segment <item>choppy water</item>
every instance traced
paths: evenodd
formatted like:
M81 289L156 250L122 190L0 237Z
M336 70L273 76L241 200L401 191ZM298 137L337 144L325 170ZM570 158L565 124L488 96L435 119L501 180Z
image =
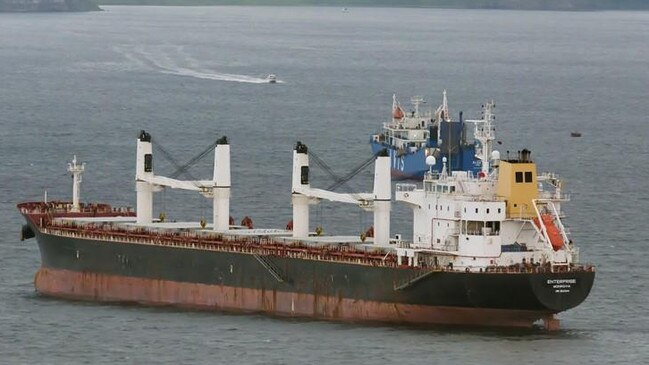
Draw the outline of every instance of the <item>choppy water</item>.
M348 14L337 8L199 8L109 7L107 12L80 14L0 14L0 363L274 363L281 364L396 363L641 363L649 359L649 260L646 255L649 190L648 146L649 12L538 12L352 8ZM21 220L14 207L18 201L40 198L45 188L51 197L69 197L70 185L65 163L75 154L88 163L82 189L83 198L134 205L133 169L135 137L142 128L181 161L188 160L222 134L230 136L233 150L233 215L251 214L257 226L284 226L291 214L289 194L291 150L296 139L304 141L342 175L369 156L368 136L389 114L392 92L398 92L404 105L410 95L424 95L436 107L443 89L448 89L452 112L476 117L483 100L495 98L501 151L530 147L542 167L564 175L573 200L567 208L570 228L582 251L582 259L599 265L595 287L585 304L560 316L564 329L558 333L403 328L278 319L265 317L90 304L42 298L33 293L32 279L40 261L35 241L19 242ZM331 231L356 234L372 219L351 207L328 205L313 210L313 220ZM210 213L210 203L194 194L173 192L158 195L155 208L172 217L197 219ZM393 210L394 232L410 233L405 207ZM371 188L369 170L351 185L359 191ZM209 158L191 172L198 177L211 177ZM269 73L277 74L283 85L261 84ZM174 169L157 157L156 170L169 173ZM327 186L331 181L316 172L315 185ZM583 138L569 138L572 130L582 131Z

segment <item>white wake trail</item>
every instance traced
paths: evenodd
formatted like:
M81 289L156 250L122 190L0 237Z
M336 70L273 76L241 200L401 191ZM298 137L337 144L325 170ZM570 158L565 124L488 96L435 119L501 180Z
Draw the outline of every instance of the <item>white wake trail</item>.
M170 52L160 48L151 52L150 50L139 47L128 50L120 47L114 50L138 66L146 67L164 74L210 80L233 82L260 84L269 83L268 78L263 78L245 75L213 72L200 67L199 62L186 53L182 47L176 47L175 51L182 60L178 60L171 57ZM283 82L277 79L277 83L283 83Z
M224 81L246 83L252 83L257 84L268 83L268 79L236 74L215 73L199 71L180 67L173 69L167 69L161 68L160 72L173 75L191 77L202 79ZM279 83L282 81L276 81Z

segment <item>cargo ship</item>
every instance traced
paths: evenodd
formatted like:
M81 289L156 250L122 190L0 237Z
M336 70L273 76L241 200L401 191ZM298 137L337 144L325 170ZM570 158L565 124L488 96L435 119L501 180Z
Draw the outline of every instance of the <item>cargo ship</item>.
M538 174L530 152L522 149L514 158L501 159L498 151L493 151L492 105L488 103L476 135L483 147L480 151L481 171L475 175L468 171L451 171L444 156L440 166L433 155L425 158L429 168L419 183L391 184L391 161L387 151L378 154L374 162L373 191L366 193L343 193L312 187L309 171L309 149L298 141L293 150L291 197L294 217L283 229L255 228L248 217L238 226L230 216L230 144L224 136L214 146L214 169L211 180L182 180L155 174L151 134L142 131L137 138L135 180L137 198L135 210L101 203L80 203L80 183L86 167L75 159L67 166L72 178L72 201L41 201L20 203L17 207L26 220L22 230L23 239L37 238L42 262L34 280L35 290L42 295L80 300L192 308L206 310L263 313L271 315L343 321L393 323L420 326L450 325L560 328L556 314L579 305L587 298L594 281L595 267L579 262L579 252L562 222L562 204L568 200L558 176L550 173ZM321 230L312 231L309 219L310 206L325 200L357 205L359 209L373 212L373 227L359 236L324 235ZM163 215L153 218L153 194L164 188L191 190L204 196L213 203L212 222L168 222ZM409 205L413 212L412 239L390 234L390 210L396 203Z
M436 172L442 168L442 159L447 158L447 168L451 171L470 171L475 174L481 170L481 161L476 151L481 148L479 142L468 137L468 124L476 122L472 120L465 121L461 111L458 120L451 119L446 92L444 90L442 103L436 110L420 111L424 102L423 98L416 96L410 99L414 109L406 113L394 94L390 121L382 124L382 128L379 133L371 135L370 144L374 155L386 148L390 157L392 178L402 180L412 179L420 181L429 169L425 162L427 156L432 156L436 158Z

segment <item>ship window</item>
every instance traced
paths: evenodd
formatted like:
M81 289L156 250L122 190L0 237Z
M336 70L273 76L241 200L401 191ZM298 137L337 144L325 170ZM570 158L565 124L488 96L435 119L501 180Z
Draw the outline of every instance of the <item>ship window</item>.
M523 172L519 172L521 171L515 173L515 179L516 183L522 183L523 181Z
M487 222L486 223L486 228L489 228L489 230L485 231L485 234L488 235L499 235L500 229L500 221L489 221Z
M498 213L501 213L501 208L498 208Z
M488 207L486 210L487 215L488 214L490 213L490 209Z
M479 211L479 209L477 208L475 208L475 213L478 213Z
M531 183L533 181L532 176L532 172L530 171L526 171L525 174L525 179L524 179L526 183Z
M152 154L145 154L144 157L144 172L152 172L153 170L153 159Z
M451 194L453 192L455 192L455 186L451 186L450 189Z
M467 235L482 235L482 232L485 225L485 222L481 221L467 221L466 232Z

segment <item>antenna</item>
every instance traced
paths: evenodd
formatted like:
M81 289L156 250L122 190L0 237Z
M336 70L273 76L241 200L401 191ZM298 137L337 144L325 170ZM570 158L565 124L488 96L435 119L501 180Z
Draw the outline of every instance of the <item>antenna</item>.
M442 173L441 171L441 176L445 178L446 177L448 176L447 171L447 161L448 161L447 157L443 157L442 160L443 164Z
M423 103L424 101L424 99L420 96L413 96L411 99L411 103L414 105L415 109L415 116L418 117L419 117L419 105Z
M450 117L448 106L447 93L445 89L443 92L443 100L442 107L443 115L444 119L449 119Z
M483 119L481 120L469 120L466 122L471 122L475 124L474 136L476 140L480 142L480 149L476 151L476 156L481 160L482 164L481 170L485 175L489 173L493 140L495 139L495 134L493 124L495 117L492 110L495 108L495 103L492 101L484 104L482 113Z

